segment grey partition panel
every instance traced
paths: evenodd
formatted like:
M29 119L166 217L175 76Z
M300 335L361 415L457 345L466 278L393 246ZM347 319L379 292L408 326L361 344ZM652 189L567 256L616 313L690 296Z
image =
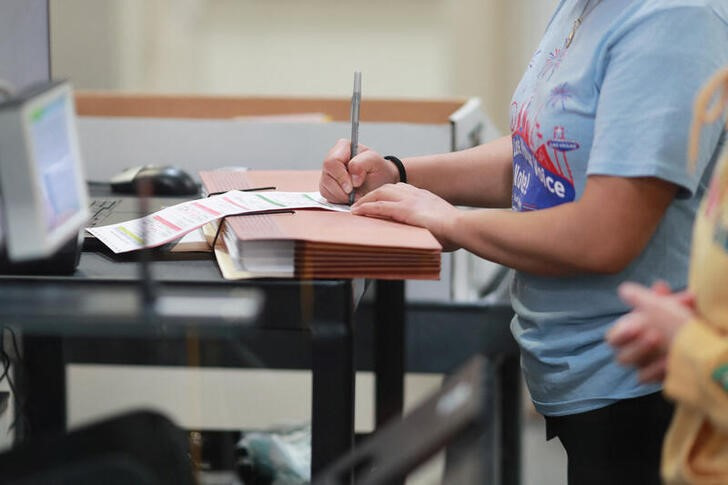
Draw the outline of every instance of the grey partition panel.
M327 152L339 138L349 136L350 127L349 123L267 123L238 120L131 118L108 118L83 116L79 118L79 132L82 156L88 178L94 180L104 180L126 167L147 163L176 165L192 173L200 171L233 166L261 170L304 170L319 169ZM360 142L382 152L408 156L449 151L449 127L445 125L422 125L387 123L360 123Z
M50 61L48 0L0 0L0 79L10 83L18 89L25 87L33 83L50 79Z

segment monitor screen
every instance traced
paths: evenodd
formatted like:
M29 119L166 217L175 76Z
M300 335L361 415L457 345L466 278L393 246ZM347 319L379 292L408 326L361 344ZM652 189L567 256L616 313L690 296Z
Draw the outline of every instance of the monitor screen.
M72 91L66 82L44 84L24 92L0 105L0 190L5 221L4 234L9 259L18 261L49 256L61 246L80 233L88 216L86 187L78 145Z
M77 163L72 152L67 112L70 100L66 97L51 97L44 103L39 104L35 109L28 113L28 122L30 143L37 166L37 174L43 199L45 221L47 230L52 231L75 215L81 208L76 172Z

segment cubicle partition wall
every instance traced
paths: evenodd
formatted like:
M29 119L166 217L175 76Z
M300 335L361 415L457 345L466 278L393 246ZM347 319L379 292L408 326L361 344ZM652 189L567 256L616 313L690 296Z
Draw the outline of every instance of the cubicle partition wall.
M0 80L4 81L16 89L22 89L36 83L50 80L51 75L49 25L49 7L48 0L3 0L0 4Z

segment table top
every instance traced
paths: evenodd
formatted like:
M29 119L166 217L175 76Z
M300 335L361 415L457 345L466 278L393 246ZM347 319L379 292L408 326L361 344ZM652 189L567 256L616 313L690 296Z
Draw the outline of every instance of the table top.
M145 286L146 277L140 262L141 252L117 255L105 248L82 251L76 271L70 276L24 276L0 275L0 323L13 323L25 331L56 335L99 335L117 334L129 336L185 333L192 328L204 334L224 335L252 328L265 328L309 330L312 325L340 325L351 320L352 311L358 304L366 289L366 283L363 279L312 280L276 279L224 280L212 253L174 253L161 249L149 251L147 271L153 284ZM108 196L111 190L104 183L89 186L91 195ZM148 303L149 286L153 289L154 303Z
M59 335L146 335L185 334L191 327L204 334L227 335L253 327L307 330L313 325L339 325L350 320L354 306L363 292L363 284L353 284L351 280L318 280L264 279L229 281L223 280L211 254L204 253L173 255L161 252L153 253L148 267L152 282L144 285L137 256L117 257L111 253L83 251L76 273L68 276L0 276L0 322L16 325L25 332ZM145 296L151 291L152 302Z

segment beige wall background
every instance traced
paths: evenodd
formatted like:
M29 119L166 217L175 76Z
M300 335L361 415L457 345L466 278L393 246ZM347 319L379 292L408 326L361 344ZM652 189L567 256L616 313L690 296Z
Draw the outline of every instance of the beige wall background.
M330 0L50 0L51 16L52 75L71 79L76 88L150 92L247 95L350 96L353 70L362 69L364 97L440 98L458 96L480 96L490 117L505 131L511 94L529 60L557 0ZM143 405L164 409L179 422L190 427L242 427L307 419L307 375L270 371L254 374L214 369L142 369L120 366L69 366L69 422L73 425L122 409ZM357 383L357 429L372 429L371 376L361 375ZM407 401L411 402L440 385L440 376L408 376ZM254 407L258 410L252 422L249 410ZM262 407L259 402L287 404ZM274 380L283 386L264 385ZM428 377L424 385L416 379Z
M370 0L366 2L318 0L50 0L53 76L70 78L77 88L153 92L253 95L306 95L349 97L354 69L363 71L364 96L381 97L438 98L456 96L481 96L487 112L501 129L506 128L509 98L541 35L557 0Z

